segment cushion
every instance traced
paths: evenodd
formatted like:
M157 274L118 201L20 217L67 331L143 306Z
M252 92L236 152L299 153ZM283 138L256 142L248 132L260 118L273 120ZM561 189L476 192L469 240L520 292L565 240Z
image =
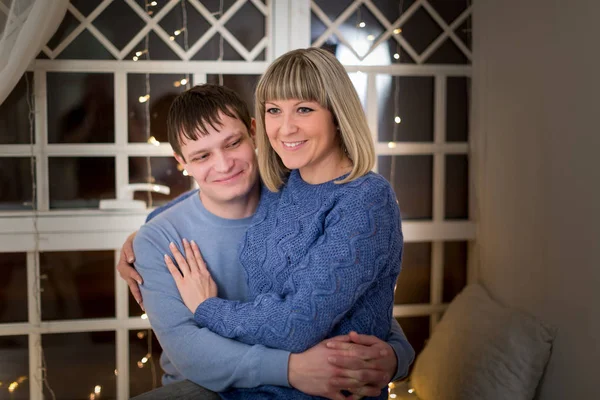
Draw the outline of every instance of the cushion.
M417 357L411 377L411 384L421 400L469 400L473 399L496 400L519 400L532 399L549 358L555 331L529 315L515 309L502 306L491 299L482 286L475 284L468 286L452 301L421 354Z

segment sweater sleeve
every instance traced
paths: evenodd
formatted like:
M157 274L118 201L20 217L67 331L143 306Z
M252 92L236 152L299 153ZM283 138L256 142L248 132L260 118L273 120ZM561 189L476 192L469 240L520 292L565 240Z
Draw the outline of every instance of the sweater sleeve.
M214 391L223 391L232 387L243 388L270 385L289 386L287 378L289 352L267 348L261 345L252 346L222 337L205 328L200 328L195 322L192 314L183 303L173 279L164 264L162 252L167 252L169 240L150 224L146 224L140 230L134 241L134 247L136 255L136 267L144 279L144 283L140 287L144 300L144 305L152 327L168 359L185 378L197 384Z
M395 381L407 377L410 366L414 360L415 354L414 350L408 341L401 327L395 318L393 318L391 324L390 333L387 339L387 343L393 348L397 359L397 370L395 375L391 381Z
M351 309L355 318L364 328L362 333L370 333L381 328L379 338L386 339L389 332L395 282L399 272L402 247L402 239L398 206L389 186L374 188L364 184L354 192L344 195L326 216L323 233L308 250L302 261L295 267L286 280L281 293L266 293L256 296L253 302L242 303L215 298L208 299L196 309L195 318L199 325L207 327L222 336L236 339L249 344L259 344L295 352L302 352L327 337Z

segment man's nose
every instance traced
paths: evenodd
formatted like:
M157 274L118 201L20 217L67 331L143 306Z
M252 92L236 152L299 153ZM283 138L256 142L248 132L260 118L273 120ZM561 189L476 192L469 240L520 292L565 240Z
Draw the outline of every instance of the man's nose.
M233 159L230 155L225 152L221 152L216 154L215 159L216 157L215 164L215 170L219 172L227 172L232 168L234 164L234 160Z

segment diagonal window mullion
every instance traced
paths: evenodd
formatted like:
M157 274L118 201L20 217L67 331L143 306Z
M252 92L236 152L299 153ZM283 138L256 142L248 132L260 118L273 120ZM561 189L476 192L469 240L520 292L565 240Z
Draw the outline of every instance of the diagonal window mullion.
M51 50L51 58L53 59L57 57L67 46L71 44L76 37L86 28L86 22L90 23L103 11L108 7L113 0L105 0L97 6L87 18L83 18L83 15L71 4L69 4L68 9L75 18L79 20L80 24L76 27L72 33L67 36L54 50ZM72 11L75 10L75 13Z
M165 43L169 47L183 60L187 61L188 59L184 50L173 41L170 40L169 36L159 24L160 20L172 9L179 3L175 1L172 1L168 3L158 12L154 18L150 17L134 0L124 0L132 9L135 12L146 22L146 25L123 50L120 55L121 57L125 57L137 43L136 39L140 40L144 36L152 29ZM140 34L144 31L144 35ZM124 52L128 49L127 53Z
M332 22L322 10L318 7L314 1L311 1L311 9L322 21L329 28L311 45L314 47L319 47L333 34L354 54L357 59L362 59L360 55L355 50L345 39L338 29L339 25L349 18L354 11L360 6L361 2L355 2L350 6L337 18L335 22Z
M269 13L269 10L267 6L259 0L250 0L257 9L266 17L268 17Z
M249 56L250 57L249 61L253 61L258 55L259 53L267 47L269 41L268 37L263 37L259 43L250 51Z
M82 26L87 29L116 59L119 59L119 51L99 30L91 24L92 19L86 18L71 4L68 5L68 10L72 13L74 17L80 21Z
M442 36L450 37L450 38L457 46L462 51L469 61L472 61L472 53L456 35L452 29L426 0L423 0L423 7L443 30ZM453 22L452 27L458 21L462 22L462 19L466 18L471 12L471 7L469 7L461 14L462 15ZM437 39L434 43L438 42ZM432 47L433 43L429 46ZM438 47L439 45L442 43L438 43ZM429 50L429 48L425 51ZM432 51L436 49L434 48Z
M387 19L373 3L371 0L364 0L365 5L377 19L386 29L386 30L371 47L365 56L367 56L378 46L390 37L395 29L401 27L417 10L422 0L419 0L413 3L392 25ZM401 35L397 35L395 39L414 60L420 65L420 57L412 47Z

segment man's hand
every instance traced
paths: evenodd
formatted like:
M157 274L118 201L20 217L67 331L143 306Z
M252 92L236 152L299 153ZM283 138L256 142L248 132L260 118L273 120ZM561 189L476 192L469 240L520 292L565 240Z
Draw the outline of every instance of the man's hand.
M393 348L387 343L372 335L361 335L351 331L350 335L339 336L326 341L326 347L337 350L337 354L327 360L334 366L340 368L340 375L331 377L331 384L338 387L343 388L354 394L356 399L365 396L377 396L390 381L397 371L397 359Z
M133 241L137 232L134 232L127 238L121 249L119 261L117 265L117 270L122 278L126 281L134 298L140 306L143 311L145 311L143 304L143 299L139 287L143 282L142 278L132 265L135 260L135 257L133 249Z
M395 373L397 366L396 356L391 346L375 337L367 335L360 335L352 331L350 334L327 339L305 352L291 355L289 360L288 379L291 386L309 395L315 395L337 400L346 399L358 399L364 396L378 396ZM342 390L352 393L350 397L343 396Z

